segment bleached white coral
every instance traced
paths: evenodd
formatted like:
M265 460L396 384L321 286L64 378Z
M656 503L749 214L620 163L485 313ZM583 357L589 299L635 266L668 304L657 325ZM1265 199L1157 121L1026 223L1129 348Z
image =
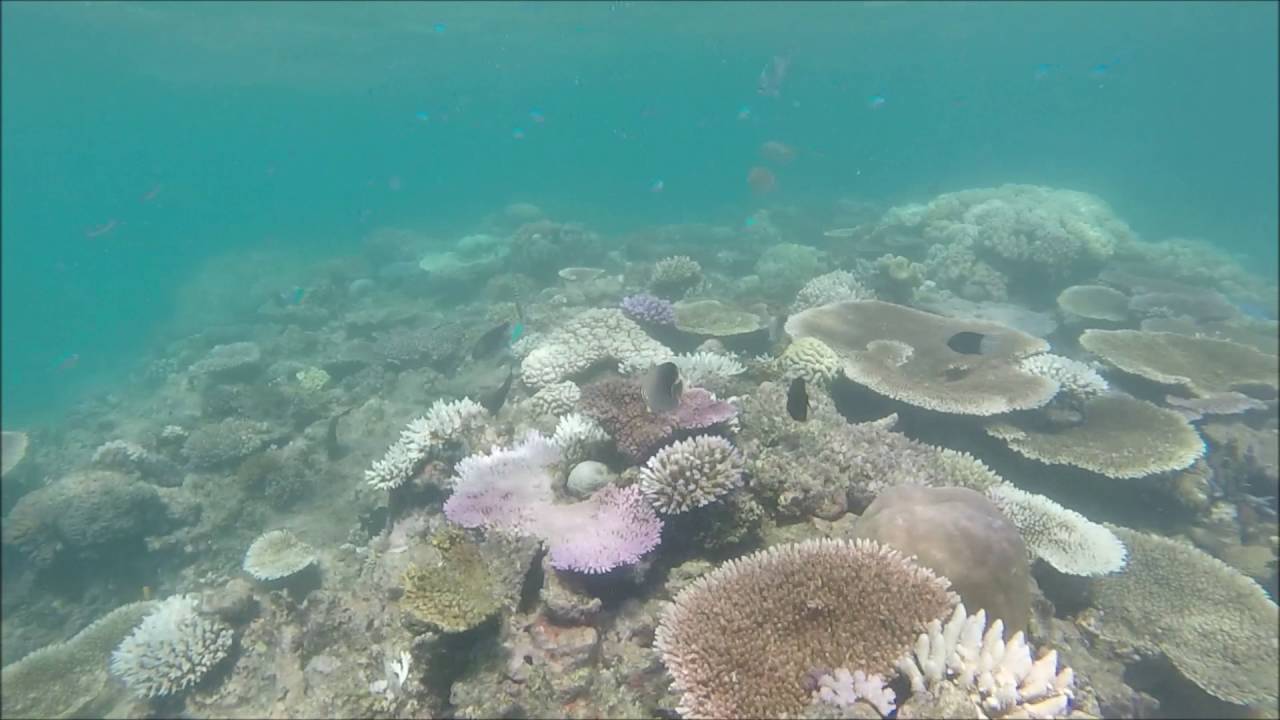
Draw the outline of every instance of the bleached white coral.
M566 464L575 464L588 456L593 445L608 440L608 436L595 420L578 413L568 413L559 419L551 441L560 451L562 458Z
M857 280L852 273L841 269L811 278L798 292L791 309L792 314L811 308L831 303L844 301L874 299L874 294Z
M482 406L467 398L451 402L436 400L425 415L410 422L397 441L388 450L381 460L375 461L365 476L370 485L380 489L389 489L397 487L405 482L433 448L456 436L459 432L482 423L487 416L487 412Z
M1084 400L1105 393L1109 388L1107 381L1088 364L1052 353L1041 353L1022 359L1019 364L1023 370L1052 380L1059 384L1060 391L1080 400Z
M546 385L532 395L528 401L533 412L538 415L553 415L558 417L571 412L578 402L581 396L581 392L579 386L571 381L564 381Z
M225 623L199 613L197 597L191 595L175 595L159 604L112 653L110 664L112 672L123 680L128 687L141 697L165 696L183 691L194 685L215 665L225 657L232 643L233 631Z
M677 355L670 359L680 368L686 387L705 387L713 390L729 378L745 372L745 367L732 356L708 352L696 352Z
M959 604L945 626L936 619L927 624L927 631L918 637L914 650L899 660L896 667L910 680L913 693L935 692L941 683L952 683L967 691L977 707L988 717L1015 716L1037 718L1066 717L1070 712L1070 702L1073 695L1074 675L1069 667L1057 668L1057 650L1051 650L1034 661L1022 632L1017 632L1007 641L1003 640L1003 622L997 618L988 628L984 609L967 616L963 604Z
M818 678L818 688L814 693L814 702L822 702L844 708L850 707L859 700L866 702L875 708L882 717L886 717L895 710L895 692L886 686L884 678L878 674L868 675L861 670L851 672L845 668L838 668L829 674L824 674Z
M725 438L712 435L701 435L665 446L649 459L640 472L640 486L654 508L666 514L676 514L709 504L740 485L744 461L739 451Z
M1122 542L1107 528L1043 496L1024 491L1008 483L998 483L986 489L987 496L1018 528L1030 552L1063 573L1086 576L1103 575L1123 569L1128 552Z
M596 308L581 313L553 332L525 357L521 365L521 378L526 385L535 388L562 381L605 359L612 359L625 364L629 369L667 360L672 355L671 351L659 342L648 336L640 326L628 318L618 308Z

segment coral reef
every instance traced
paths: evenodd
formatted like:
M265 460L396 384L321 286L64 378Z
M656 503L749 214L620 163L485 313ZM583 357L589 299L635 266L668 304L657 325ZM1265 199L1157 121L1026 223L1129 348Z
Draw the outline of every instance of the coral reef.
M142 697L155 697L180 693L192 687L226 656L233 640L233 632L229 626L200 612L195 595L175 595L161 602L120 644L111 655L111 672L123 680L132 691Z
M1059 389L1055 382L1022 370L1017 362L1024 357L1049 350L1047 342L995 323L951 319L875 300L841 303L814 308L789 317L785 330L794 337L816 337L841 356L846 377L892 399L936 411L960 414L989 415L1043 406ZM973 338L980 352L963 354L952 347L956 337Z
M665 446L650 458L640 473L640 485L645 495L658 511L668 514L681 513L714 501L741 483L743 461L739 451L727 440L718 436L701 435Z
M1059 384L1060 392L1078 401L1084 401L1109 391L1109 385L1105 379L1086 363L1050 353L1041 353L1023 359L1019 363L1020 369L1049 379Z
M704 300L682 301L675 304L676 318L675 327L681 331L693 335L715 338L726 338L753 333L763 329L764 325L760 317L752 313L741 310L716 300Z
M581 391L577 384L570 381L547 384L535 392L527 401L530 407L536 415L552 415L560 417L573 412L581 396Z
M189 372L193 375L207 375L220 380L237 379L252 375L261 368L262 353L258 344L251 342L237 342L213 347L203 359L191 365Z
M762 253L755 265L755 274L761 278L761 291L765 298L774 302L783 303L795 296L798 290L809 280L826 271L827 265L823 252L813 247L791 243L780 243L769 247Z
M685 717L780 717L800 714L811 700L805 677L816 668L855 667L870 673L886 673L909 649L922 625L946 616L956 601L946 582L895 551L871 541L816 540L777 546L728 562L698 579L679 593L662 614L654 641L681 697L677 710Z
M280 431L265 422L240 418L226 418L217 423L201 425L192 430L183 444L183 453L196 468L219 468L243 459L262 449L280 436Z

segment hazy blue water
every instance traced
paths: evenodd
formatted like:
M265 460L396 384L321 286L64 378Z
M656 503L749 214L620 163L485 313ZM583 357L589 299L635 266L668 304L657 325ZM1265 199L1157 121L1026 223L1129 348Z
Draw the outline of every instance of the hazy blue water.
M735 223L754 207L743 178L760 142L774 138L796 145L804 157L781 174L776 202L824 206L841 193L900 201L1004 182L1024 182L1091 191L1102 196L1147 239L1196 235L1257 258L1263 271L1275 272L1277 221L1277 7L1275 3L718 4L186 4L3 3L3 408L6 426L19 425L124 371L173 310L176 291L206 257L269 245L315 255L353 250L371 226L411 224L457 232L513 199L536 201L561 219L582 219L605 231L682 220ZM780 101L756 95L756 76L773 54L789 55L793 62ZM114 219L121 224L108 235L88 240L84 231ZM70 352L82 358L72 371L53 369ZM878 111L866 105L876 92L888 100ZM667 184L660 196L646 190L657 177ZM753 109L750 121L735 118L743 104ZM535 108L547 117L539 126L527 114Z

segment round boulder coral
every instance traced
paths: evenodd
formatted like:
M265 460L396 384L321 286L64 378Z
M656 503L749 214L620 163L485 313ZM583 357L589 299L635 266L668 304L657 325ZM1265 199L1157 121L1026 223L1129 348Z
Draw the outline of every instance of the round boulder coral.
M855 536L873 540L915 557L917 562L949 580L953 588L968 606L984 608L990 617L1002 619L1009 633L1026 628L1030 615L1030 573L1026 547L1018 529L981 493L967 488L899 486L884 490L865 510L854 527Z
M111 671L141 697L158 697L182 692L199 682L207 672L227 655L233 639L232 629L217 619L204 615L199 611L197 598L193 595L177 595L164 600L117 648L111 655Z
M811 673L838 667L860 668L867 673L887 674L908 650L928 622L946 618L957 599L947 588L947 581L891 549L871 541L813 540L769 548L728 562L685 587L661 615L654 642L674 680L674 687L681 697L677 709L683 717L783 717L800 715L811 702Z
M833 379L840 370L840 358L832 349L819 339L811 337L802 337L788 345L779 360L785 378L800 377L811 383L826 383Z
M740 484L743 466L742 457L729 441L719 436L702 435L690 439L676 442L659 450L640 471L641 488L655 508L667 514L681 513L714 501Z
M281 579L296 574L315 562L314 549L297 539L291 531L281 529L265 533L253 542L246 553L243 563L244 570L256 579L267 581Z

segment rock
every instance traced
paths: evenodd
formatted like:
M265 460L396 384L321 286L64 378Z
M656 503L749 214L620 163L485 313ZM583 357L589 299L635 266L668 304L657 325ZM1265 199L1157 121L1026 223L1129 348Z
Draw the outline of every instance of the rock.
M604 463L587 460L579 463L573 467L568 476L567 487L568 492L577 498L586 498L611 481L615 476Z

